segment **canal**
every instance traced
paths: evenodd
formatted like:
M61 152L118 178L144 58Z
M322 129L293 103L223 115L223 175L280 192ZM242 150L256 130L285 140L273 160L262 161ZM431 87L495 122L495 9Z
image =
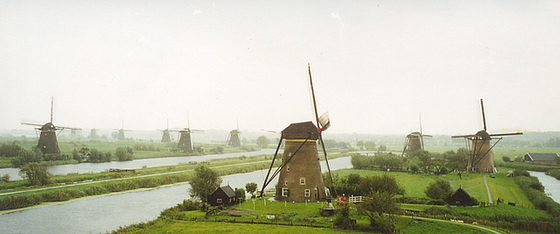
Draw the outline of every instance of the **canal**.
M0 233L91 233L108 232L130 224L149 221L157 218L161 211L177 204L188 198L188 190L191 186L187 183L173 185L146 190L112 194L68 201L63 203L43 205L22 210L5 213L0 216ZM253 182L257 183L260 189L268 170L261 170L249 173L226 176L222 177L222 185L229 185L234 188L244 187L246 183ZM332 170L347 168L352 168L350 157L333 159L329 161ZM321 167L324 173L326 167L325 163L321 161ZM272 184L277 184L275 180Z

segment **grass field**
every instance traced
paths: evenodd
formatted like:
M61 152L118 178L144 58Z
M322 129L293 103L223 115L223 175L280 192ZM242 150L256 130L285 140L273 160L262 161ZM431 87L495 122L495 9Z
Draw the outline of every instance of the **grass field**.
M463 173L461 180L457 174L453 173L445 175L436 175L414 174L402 172L391 172L367 170L350 169L336 170L334 174L340 176L345 176L351 173L356 173L362 176L368 176L386 174L394 176L397 181L405 190L404 197L428 198L424 192L429 184L439 179L449 180L452 189L455 190L461 187L480 202L489 202L483 177L486 174ZM525 207L533 207L532 203L526 197L517 184L515 184L514 179L505 176L506 172L496 173L494 178L487 177L487 181L493 201L496 202L496 198L500 198L507 202L512 202Z

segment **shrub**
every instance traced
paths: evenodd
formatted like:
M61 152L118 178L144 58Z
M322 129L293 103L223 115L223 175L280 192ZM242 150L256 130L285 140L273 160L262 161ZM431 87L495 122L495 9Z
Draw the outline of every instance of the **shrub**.
M119 147L117 148L115 153L117 157L118 161L128 161L133 160L133 156L134 152L133 152L132 148L127 146L128 147Z
M507 156L503 156L502 158L504 162L511 162L511 159Z
M447 199L452 192L449 181L438 179L438 180L432 183L430 183L425 191L425 194L429 197L436 200L447 200Z

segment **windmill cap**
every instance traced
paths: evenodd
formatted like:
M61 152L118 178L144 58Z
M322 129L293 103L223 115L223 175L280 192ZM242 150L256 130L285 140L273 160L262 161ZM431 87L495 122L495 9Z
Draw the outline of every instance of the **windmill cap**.
M480 130L482 131L479 131L474 135L481 138L484 140L490 140L491 138L489 134L484 130Z
M39 129L42 130L51 130L56 129L54 125L54 124L51 123L53 122L49 122L45 124Z
M293 123L283 130L282 129L282 134L283 138L288 139L306 139L317 140L318 138L318 130L316 126L310 121L307 122Z

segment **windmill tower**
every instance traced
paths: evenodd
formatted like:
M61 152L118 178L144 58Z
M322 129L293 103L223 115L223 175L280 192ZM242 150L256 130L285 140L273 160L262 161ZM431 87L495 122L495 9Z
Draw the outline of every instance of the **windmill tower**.
M124 120L122 120L122 125L121 129L116 129L114 130L118 130L117 140L120 141L125 141L126 139L125 135L125 131L132 131L130 130L124 129Z
M279 201L292 201L296 202L315 201L321 201L331 197L328 191L324 186L317 147L317 143L321 144L325 157L330 178L332 184L332 176L328 162L326 152L321 133L327 129L330 125L330 121L327 113L323 114L320 118L317 114L317 107L313 87L310 68L308 64L309 76L315 116L318 127L311 121L291 124L282 131L281 137L270 167L261 191L261 197L267 185L271 183L274 178L278 175L278 183L276 186L276 192L275 199ZM272 173L272 168L283 140L285 140L285 146L282 158L282 164Z
M470 151L467 170L470 172L489 173L495 173L496 171L493 160L492 149L502 138L501 136L516 135L521 135L524 133L520 132L506 133L490 134L487 132L487 128L483 103L483 99L480 99L481 109L484 129L479 131L473 135L462 135L452 136L452 138L465 138L466 144ZM497 140L494 144L490 145L492 140Z
M161 142L171 142L171 139L169 127L169 122L167 118L167 128L162 130L158 130L158 131L162 131L163 135L162 133L162 138Z
M420 132L412 132L406 136L406 139L402 155L406 155L408 156L412 153L418 150L424 150L424 137L432 137L431 135L427 135L423 134L422 128L421 115L419 117Z
M92 139L96 139L100 136L97 135L97 129L93 128L90 130L90 136L89 134L88 138Z
M37 146L44 154L60 154L60 150L58 146L57 136L62 130L66 129L77 130L81 130L81 128L70 127L56 126L53 124L54 116L54 99L55 98L51 97L51 109L50 122L43 124L31 123L27 122L23 122L20 124L26 125L37 126L36 130L40 130L40 134Z
M241 136L241 130L240 132L238 121L237 122L237 129L231 130L228 136L227 142L227 146L232 147L240 147L241 145L240 134Z
M188 123L187 128L184 128L180 130L176 130L179 132L180 138L179 136L178 148L190 153L194 151L192 140L191 133L198 132L202 131L201 130L191 129L190 126L190 117L187 111L187 117ZM171 130L169 131L173 131L175 130Z

